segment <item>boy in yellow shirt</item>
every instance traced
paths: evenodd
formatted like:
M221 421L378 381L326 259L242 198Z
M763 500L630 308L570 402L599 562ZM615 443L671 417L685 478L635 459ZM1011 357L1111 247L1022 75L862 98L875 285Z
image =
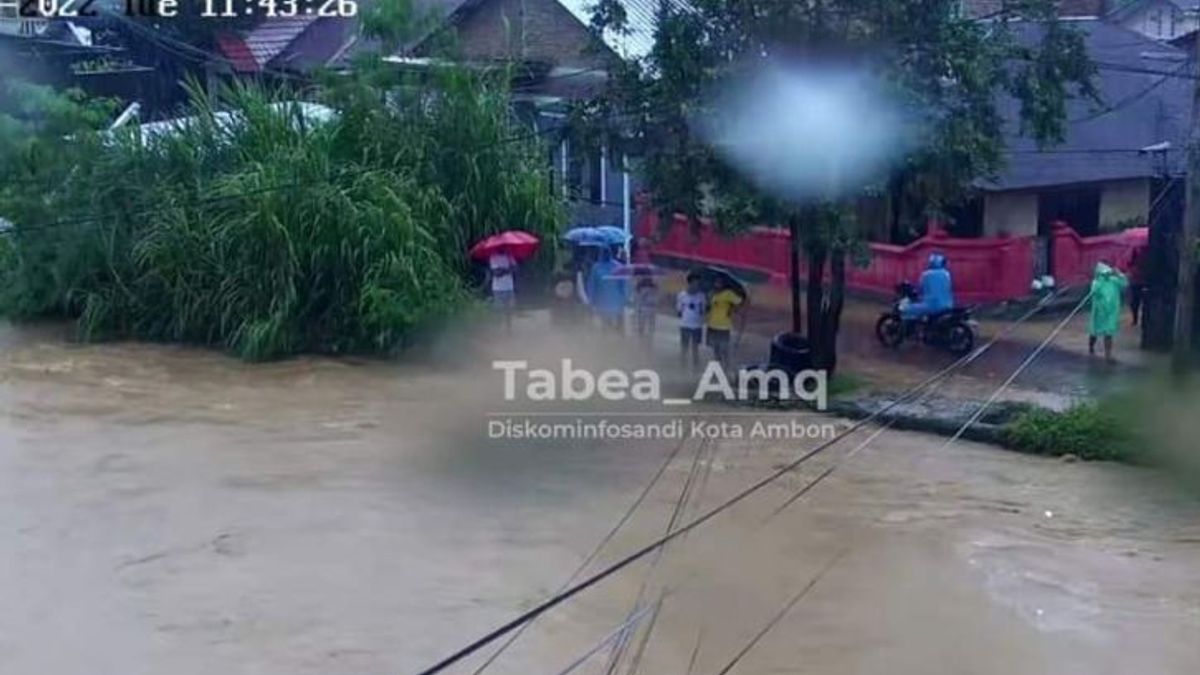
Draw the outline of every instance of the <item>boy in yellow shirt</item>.
M714 357L722 366L727 368L729 364L729 350L735 314L743 303L743 298L729 287L725 280L719 277L715 281L713 295L709 301L709 307L707 317L707 337L708 345L712 348Z

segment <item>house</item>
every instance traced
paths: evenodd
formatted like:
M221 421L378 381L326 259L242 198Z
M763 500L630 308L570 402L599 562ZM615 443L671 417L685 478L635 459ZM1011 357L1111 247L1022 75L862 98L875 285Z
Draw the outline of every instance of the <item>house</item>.
M3 4L0 8L0 64L24 80L59 88L79 88L91 95L129 100L141 97L149 87L153 70L136 64L125 47L96 41L96 23L90 19L68 20L49 20L19 16L17 7Z
M1200 27L1200 15L1196 14L1200 6L1199 0L1109 0L1109 11L1104 15L1107 21L1157 40L1170 41L1194 32Z
M991 304L1028 295L1033 280L1049 273L1065 285L1083 284L1099 259L1123 263L1154 234L1143 226L1178 221L1185 147L1190 122L1193 79L1187 54L1172 46L1097 18L1072 19L1098 69L1096 84L1102 101L1074 99L1067 104L1067 127L1063 143L1043 149L1020 134L1019 103L1006 99L997 102L1007 130L1006 166L996 175L975 182L974 196L947 222L934 225L914 240L892 241L886 219L867 217L866 225L878 225L869 266L847 270L847 285L854 291L887 296L899 281L918 277L930 252L946 253L954 262L956 293L966 302ZM649 254L666 264L718 264L740 271L746 278L786 285L790 266L787 230L761 226L738 238L722 238L708 227L693 235L685 218L661 227L656 214L644 213L639 220L640 233L662 232ZM1034 42L1044 28L1037 23L1011 23L1016 39Z
M616 148L618 138L600 142L597 147L584 147L565 122L570 102L587 99L602 91L608 81L608 71L618 60L643 57L653 45L653 27L658 0L624 0L629 29L619 34L610 31L598 37L590 28L593 0L432 0L431 9L445 17L430 30L387 59L399 67L420 67L437 54L443 38L452 37L458 60L477 66L515 65L518 75L513 89L516 112L554 145L546 159L552 165L555 188L573 203L572 221L581 224L629 225L630 219L630 195L638 190L636 177L622 170L624 158Z
M1062 18L1094 18L1104 16L1110 0L1058 0L1059 16ZM1015 4L1007 0L960 0L960 11L963 16L978 19L987 19L999 17Z
M1185 72L1190 63L1183 51L1097 18L1075 23L1084 32L1088 52L1098 68L1097 83L1102 99L1101 104L1076 98L1067 107L1068 129L1063 143L1042 150L1032 140L1017 134L1018 114L1016 101L1004 101L1001 107L1009 128L1006 167L997 177L977 183L980 195L979 221L966 229L982 236L1036 237L1038 244L1035 263L1038 272L1056 273L1051 247L1056 223L1067 223L1080 238L1098 236L1149 223L1153 209L1183 170L1184 151L1190 123L1193 80ZM1029 23L1019 29L1021 35L1032 40L1041 29Z
M348 48L358 39L358 19L347 17L322 17L304 15L295 17L266 18L251 28L239 31L221 31L215 36L217 49L226 67L221 70L241 76L279 74L286 78L288 74L305 74L337 62Z

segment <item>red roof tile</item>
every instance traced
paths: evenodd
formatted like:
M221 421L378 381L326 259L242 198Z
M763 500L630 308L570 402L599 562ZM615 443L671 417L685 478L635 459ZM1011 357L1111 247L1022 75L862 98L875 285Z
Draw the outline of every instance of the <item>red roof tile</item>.
M260 67L253 54L244 41L239 35L231 32L223 32L216 35L217 46L224 58L228 60L235 71L243 73L258 72Z

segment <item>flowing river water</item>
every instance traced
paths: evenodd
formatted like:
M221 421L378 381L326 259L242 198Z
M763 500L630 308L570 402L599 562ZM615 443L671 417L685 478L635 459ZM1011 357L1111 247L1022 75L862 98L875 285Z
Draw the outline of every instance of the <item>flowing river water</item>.
M0 673L51 675L414 673L557 589L639 493L676 442L510 442L485 439L485 419L501 389L499 375L481 366L449 367L441 360L394 362L312 359L251 366L209 351L143 344L71 345L58 327L0 327ZM715 674L798 591L829 567L806 595L737 667L739 673L995 674L1195 673L1200 655L1200 503L1151 470L1027 457L966 443L944 450L938 438L888 431L779 517L767 517L794 490L854 445L840 446L670 546L658 564L639 563L537 621L488 673L555 674L623 622L644 583L650 599L666 594L638 672L657 675L690 672ZM692 441L686 442L649 499L600 557L607 561L662 533L693 465L697 467L685 516L718 503L817 441ZM537 358L556 350L531 337L515 347ZM604 673L606 650L574 672ZM471 672L476 657L453 672Z

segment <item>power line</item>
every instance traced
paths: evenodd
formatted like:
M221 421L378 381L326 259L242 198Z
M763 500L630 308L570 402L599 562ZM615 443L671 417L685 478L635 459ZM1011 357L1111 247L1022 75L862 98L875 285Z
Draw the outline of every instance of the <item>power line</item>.
M726 675L772 630L788 615L791 611L824 577L833 567L848 555L850 549L844 549L827 562L810 581L782 607L782 609L767 622L733 658L719 671L716 675Z
M1092 114L1068 121L1068 124L1079 124L1094 120L1117 111L1142 99L1164 84L1173 75L1163 74L1160 78L1143 89L1132 93L1120 101ZM1173 73L1177 75L1182 73L1193 64L1190 59L1178 67Z
M586 569L632 517L657 484L668 468L685 446L686 442L680 442L668 455L647 484L621 517L559 588L558 593L566 590ZM480 675L514 643L534 621L530 621L512 633L508 639L479 666L473 671L473 675Z
M944 450L957 441L968 428L979 420L986 411L999 397L1041 354L1092 297L1090 290L1070 312L1033 351L1024 359L1007 379L979 407L959 428L955 433L940 449Z
M564 591L553 595L515 618L484 635L420 672L419 675L435 675L489 644L643 558L736 505L823 452L848 436L900 405L914 398L916 394L946 377L959 368L974 361L996 344L994 340L966 355L907 391L902 395L841 432L768 475L760 479L708 511L622 558ZM1019 319L1018 323L1028 319L1049 303L1044 300Z
M1071 290L1071 286L1065 286L1045 296L1031 309L1007 325L983 346L970 354L961 358L949 367L957 370L975 361L1009 335L1020 325L1047 307L1053 300L1066 294ZM765 522L774 518L800 499L877 438L895 422L894 417L889 420L862 443L851 450L838 461L831 465L785 501L766 517ZM927 387L921 395L912 400L923 400L932 394L938 383L934 382Z
M109 12L108 15L138 32L167 52L196 63L206 64L215 62L224 64L236 69L238 64L227 57L198 47L164 34L152 28L143 25L119 12ZM291 72L263 66L259 72L297 81L308 81L306 78Z
M1079 301L1068 315L1061 321L1055 327L976 411L956 430L955 434L942 445L938 451L944 451L957 441L968 428L980 419L985 412L1024 370L1028 368L1077 314L1091 296L1090 292ZM757 644L759 640L787 615L795 604L814 586L833 564L833 562L821 572L773 618L754 637L717 675L725 675ZM853 454L871 442L886 430L894 420L878 430L863 443L809 482L790 499L768 517L773 517L800 497L814 488L837 468L849 460Z

